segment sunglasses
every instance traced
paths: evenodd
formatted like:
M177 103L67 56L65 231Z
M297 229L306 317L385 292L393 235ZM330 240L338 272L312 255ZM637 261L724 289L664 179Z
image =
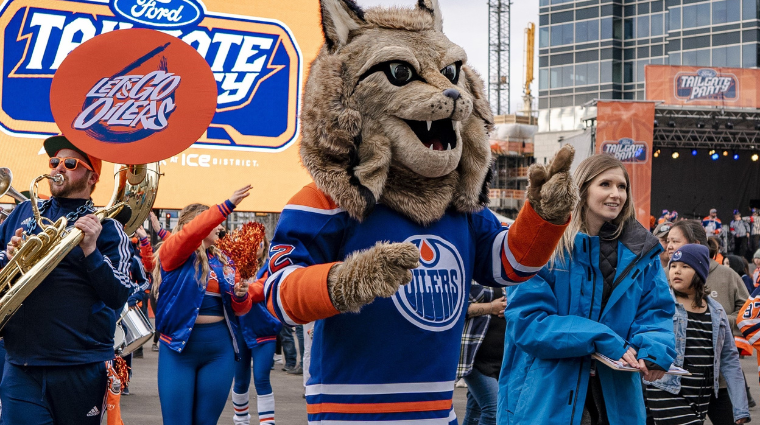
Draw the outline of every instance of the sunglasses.
M80 165L90 171L94 170L82 160L76 158L68 157L64 158L52 157L49 160L49 168L53 169L57 168L62 161L65 168L69 170L74 170Z

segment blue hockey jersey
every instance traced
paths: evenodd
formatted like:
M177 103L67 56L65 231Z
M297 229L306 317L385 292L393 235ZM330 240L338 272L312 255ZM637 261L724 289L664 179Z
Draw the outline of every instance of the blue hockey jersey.
M303 189L284 208L270 248L269 276L265 286L267 306L284 324L293 325L316 321L306 393L309 424L328 424L334 421L380 424L400 423L441 424L457 423L451 406L461 337L471 279L490 286L516 284L528 280L548 261L565 227L543 221L528 203L508 232L488 209L470 215L449 210L439 221L424 227L381 204L362 222L353 219L311 183ZM373 247L378 241L411 242L420 248L420 266L413 271L413 279L390 298L379 298L357 313L339 314L330 301L326 280L330 268L354 252Z

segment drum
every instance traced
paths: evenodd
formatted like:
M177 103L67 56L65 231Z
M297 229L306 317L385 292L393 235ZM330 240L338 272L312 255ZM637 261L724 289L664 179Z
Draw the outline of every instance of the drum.
M121 314L119 322L122 326L116 326L124 329L124 346L122 350L122 356L126 356L134 351L153 338L154 331L153 327L148 319L139 308L130 308L126 305Z
M114 341L114 350L116 354L120 354L123 350L125 345L125 335L124 331L121 326L117 323L115 330Z

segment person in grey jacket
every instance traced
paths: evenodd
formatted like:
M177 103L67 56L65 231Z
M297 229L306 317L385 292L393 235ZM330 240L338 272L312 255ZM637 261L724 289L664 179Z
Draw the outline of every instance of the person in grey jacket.
M732 406L733 423L741 424L749 421L750 417L739 356L735 348L727 317L721 305L708 296L709 289L704 284L708 271L709 257L707 248L697 244L687 244L676 250L671 259L668 271L671 293L676 304L676 311L673 319L677 356L673 365L686 368L692 375L688 376L668 375L654 382L647 382L647 401L655 419L655 423L685 424L703 420L708 411L711 392L715 397L719 396L719 376L723 375L727 384L727 390Z

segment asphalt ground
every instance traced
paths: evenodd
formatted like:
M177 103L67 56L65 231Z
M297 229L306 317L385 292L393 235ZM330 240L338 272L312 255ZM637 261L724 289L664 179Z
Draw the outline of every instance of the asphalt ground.
M133 359L133 375L130 387L131 395L121 397L122 418L125 425L161 425L162 421L157 384L157 367L158 353L152 351L149 343L144 346L144 358ZM283 365L275 363L275 369L271 371L270 377L274 392L276 408L275 419L280 425L293 425L306 424L306 405L303 396L302 375L291 375L281 370ZM760 404L760 385L758 381L758 366L755 357L748 357L740 360L755 400ZM466 388L456 388L454 395L454 407L460 423L465 413ZM231 398L229 398L223 414L218 423L233 425L233 411ZM251 424L257 424L255 394L252 394L250 402L252 417ZM750 409L754 422L760 421L760 406ZM251 394L256 392L251 383ZM712 424L709 420L705 424Z
M162 425L161 411L158 394L157 381L157 367L158 353L151 351L151 343L144 345L144 357L132 359L133 374L130 386L130 396L121 396L121 405L122 417L125 425ZM271 371L270 379L272 384L275 400L275 419L278 424L287 425L307 424L302 375L292 375L280 370L284 365L275 363L275 369ZM466 398L466 388L456 388L454 399L455 410L460 421L464 417ZM233 425L233 410L231 396L228 396L227 405L218 423ZM258 424L256 413L255 389L252 381L250 389L251 394L250 403L252 417L251 424Z

